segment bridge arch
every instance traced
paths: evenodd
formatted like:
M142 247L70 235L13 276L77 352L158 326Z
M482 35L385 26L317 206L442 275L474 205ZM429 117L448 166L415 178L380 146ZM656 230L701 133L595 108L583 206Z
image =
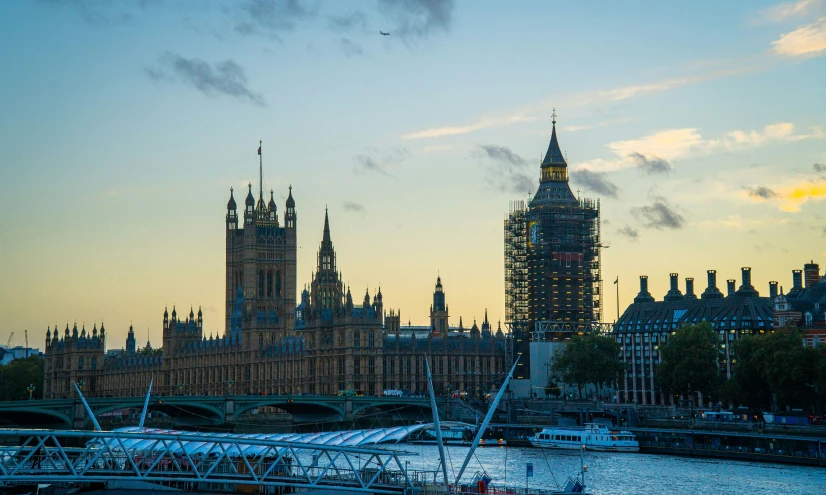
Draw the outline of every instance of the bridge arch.
M223 423L224 419L224 414L223 410L211 405L188 401L183 402L174 400L171 397L151 398L148 407L148 411L160 411L174 418L182 417L189 418L202 418L217 423ZM129 401L119 404L108 404L105 406L93 407L94 415L99 416L108 412L125 409L142 409L143 405L143 400L138 401ZM89 418L85 418L84 425L89 422Z
M386 401L354 404L352 412L354 417L369 415L371 410L381 413L389 413L395 416L399 419L406 419L410 421L416 420L421 421L430 421L432 417L432 409L429 404L424 404L420 401L407 401L400 400L390 402ZM440 416L443 416L443 412L438 406Z
M6 426L3 423L24 427L34 427L41 428L51 423L57 426L70 429L72 426L72 418L67 414L51 409L35 407L13 407L0 409L0 427Z
M339 408L324 402L306 401L297 401L284 398L273 398L266 400L260 400L246 403L236 404L234 413L232 419L235 420L242 414L258 407L275 407L284 411L292 415L295 421L299 422L306 420L339 421L344 420L344 413Z

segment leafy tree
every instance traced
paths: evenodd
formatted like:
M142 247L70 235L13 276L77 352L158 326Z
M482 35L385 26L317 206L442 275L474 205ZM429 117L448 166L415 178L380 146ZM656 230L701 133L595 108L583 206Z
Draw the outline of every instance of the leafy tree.
M18 359L11 361L7 366L0 366L0 400L18 400L27 399L29 395L27 388L31 385L35 386L33 397L38 399L42 397L42 391L44 375L44 360L39 356L34 355L24 359Z
M547 385L544 390L546 398L553 396L554 397L559 397L561 391L559 387L556 383L551 381Z
M574 336L561 352L557 353L551 368L552 374L563 382L578 385L580 396L588 384L593 384L598 388L612 384L625 368L617 358L620 348L613 338L592 334L584 336Z
M712 396L717 393L720 382L718 365L719 351L716 333L708 322L704 322L699 324L680 327L675 333L671 334L665 342L660 345L661 362L657 368L657 378L662 390L667 393L677 393L693 399L695 393L700 392L707 396Z
M806 407L812 409L822 406L826 387L826 350L803 346L803 337L800 332L794 329L786 329L766 334L744 337L734 342L732 349L737 361L731 381L724 389L725 397L728 401L763 409L770 409L790 407Z

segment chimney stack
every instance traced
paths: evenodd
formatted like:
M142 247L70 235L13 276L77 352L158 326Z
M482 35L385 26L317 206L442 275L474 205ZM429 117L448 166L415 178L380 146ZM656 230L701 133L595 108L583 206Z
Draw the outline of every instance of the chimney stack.
M770 297L772 301L777 297L778 293L778 282L776 281L771 281L769 282L770 290Z
M707 270L708 283L707 287L701 296L702 299L707 299L722 298L723 296L719 290L716 285L716 270Z
M735 279L728 279L727 282L727 296L733 296L735 292L735 286L736 282Z
M685 279L686 286L686 290L685 297L687 298L696 299L696 295L694 293L694 279L691 277Z
M678 273L670 273L670 289L664 298L664 301L674 301L682 299L682 294L679 290L678 285Z
M792 291L798 291L803 289L803 278L801 270L793 270L793 286Z
M634 303L641 303L652 302L655 300L651 295L648 290L648 277L644 275L640 275L640 291L638 295L634 298Z
M742 269L741 267L742 285L744 287L751 287L751 273L750 275L751 268L749 267L743 267Z
M819 265L812 260L810 263L804 265L804 279L805 287L807 288L811 287L817 283L820 278L819 269Z

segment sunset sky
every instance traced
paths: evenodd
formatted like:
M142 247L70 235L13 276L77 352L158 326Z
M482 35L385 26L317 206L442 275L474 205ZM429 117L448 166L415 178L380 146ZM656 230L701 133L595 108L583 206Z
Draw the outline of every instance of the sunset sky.
M385 307L400 308L403 322L426 324L437 272L442 276L453 323L481 320L486 309L494 322L504 317L503 222L511 200L525 199L537 188L541 156L548 144L554 107L560 144L568 159L574 193L601 198L606 321L615 319L617 303L612 281L619 276L621 312L638 290L638 275L647 274L652 295L661 300L671 272L694 277L698 293L705 287L705 270L717 269L719 288L749 265L755 287L765 296L770 279L790 288L792 271L811 259L826 266L826 1L571 2L417 1L240 1L236 2L46 0L0 2L0 88L0 344L14 331L17 345L28 328L30 345L42 348L47 326L106 322L109 348L121 348L131 321L141 344L160 344L163 307L203 307L206 332L223 334L224 216L230 189L258 183L258 140L263 140L265 189L273 188L282 218L288 186L292 184L298 218L298 289L310 282L327 207L340 270L356 294L381 285Z

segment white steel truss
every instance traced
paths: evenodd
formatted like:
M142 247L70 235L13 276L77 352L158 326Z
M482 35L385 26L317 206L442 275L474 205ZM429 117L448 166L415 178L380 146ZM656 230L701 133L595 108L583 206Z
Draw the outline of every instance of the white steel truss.
M114 481L139 481L163 484L189 490L221 490L230 485L253 485L279 487L341 487L350 491L376 493L398 493L413 485L395 451L372 448L323 445L191 433L183 434L110 431L0 430L0 445L17 444L0 448L0 484L104 483Z
M578 322L554 321L550 320L535 321L534 330L531 335L533 341L547 341L547 333L587 334L592 333L605 336L611 334L614 325L610 323L590 322L582 323Z

